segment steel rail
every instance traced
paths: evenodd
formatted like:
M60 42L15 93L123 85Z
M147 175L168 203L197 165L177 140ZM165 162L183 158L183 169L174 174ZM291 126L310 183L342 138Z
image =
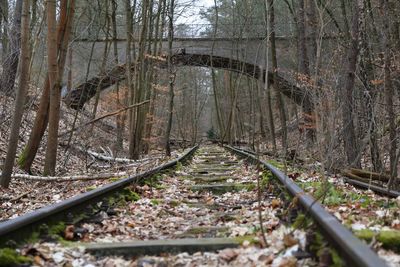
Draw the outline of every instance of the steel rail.
M160 172L168 169L186 160L194 154L198 147L196 146L191 148L178 158L142 173L140 173L106 185L88 192L83 193L60 202L39 209L21 216L0 223L0 246L7 246L9 241L21 242L29 238L34 231L37 231L39 226L45 223L61 221L69 217L73 213L82 210L91 204L96 203L108 196L121 190L130 184L139 182L142 180Z
M384 195L394 198L396 198L400 196L400 191L390 190L389 189L374 185L359 181L348 178L344 178L344 181L347 183L360 188L365 189L369 189L377 193L377 194Z
M334 246L345 259L349 266L372 267L386 267L388 266L384 260L383 260L364 243L354 236L351 231L344 227L335 217L325 210L323 206L313 198L307 194L295 183L287 176L279 170L270 164L264 161L259 159L255 156L236 148L229 146L223 146L232 152L246 159L255 164L260 164L271 172L286 188L292 196L297 197L304 209L310 213L328 239L333 242Z

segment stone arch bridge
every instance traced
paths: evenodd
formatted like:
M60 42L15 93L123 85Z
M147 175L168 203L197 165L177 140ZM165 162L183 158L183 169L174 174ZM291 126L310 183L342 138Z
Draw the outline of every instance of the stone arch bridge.
M175 38L173 44L173 50L175 53L172 57L172 61L175 66L187 66L210 67L229 70L252 77L264 83L268 80L270 85L273 82L272 73L265 71L264 67L268 60L268 56L266 52L266 38L258 37L251 38ZM105 90L116 83L125 79L126 68L125 64L115 66L110 66L106 72L102 74L96 74L96 70L92 71L92 77L74 87L66 96L65 100L70 107L76 109L82 108L85 103L95 95L97 90ZM285 78L281 73L278 73L278 84L276 88L299 105L303 106L304 103L310 103L311 99L306 89L298 87L295 82ZM295 56L290 54L288 49L292 44L293 38L277 37L277 45L280 68L293 69L295 65ZM81 39L74 42L86 44L95 42L98 46L96 50L98 54L93 57L101 57L101 52L106 40L89 40ZM166 67L166 57L154 59L150 58L145 59L161 66L161 68ZM120 49L119 54L121 63L125 57L124 49ZM163 40L163 51L165 52L167 45L167 40ZM117 39L118 43L123 43L119 47L123 47L125 39Z

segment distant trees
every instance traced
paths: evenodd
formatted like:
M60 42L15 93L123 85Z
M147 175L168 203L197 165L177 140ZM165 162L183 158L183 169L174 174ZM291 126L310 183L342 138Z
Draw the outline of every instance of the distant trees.
M15 95L14 88L14 84L16 76L20 53L21 45L21 19L23 0L18 0L15 2L15 6L13 14L13 19L10 31L6 31L3 36L3 40L8 38L8 42L3 41L3 45L6 44L3 48L3 71L0 78L0 91L1 91L7 94ZM0 6L4 6L4 9L1 9L2 13L5 10L4 19L8 13L6 10L8 5L7 1L3 0L3 4ZM5 26L7 28L7 20L4 20Z
M48 128L44 173L54 175L56 171L59 121L60 122L60 91L68 49L70 58L68 87L74 86L75 81L83 84L94 79L100 82L116 73L126 79L117 83L113 89L111 105L105 101L98 84L94 85L95 99L87 105L91 108L76 111L72 124L66 123L73 130L78 120L92 120L98 112L122 110L111 124L114 128L113 152L124 154L135 160L155 147L163 148L168 156L171 151L170 142L178 138L193 144L201 138L199 129L213 129L221 142L233 143L246 140L255 149L260 146L282 154L298 149L303 142L308 142L306 153L316 156L330 168L340 164L358 167L370 166L376 172L391 172L392 183L396 183L400 153L399 146L399 113L397 107L400 103L399 91L398 62L400 42L400 2L392 0L359 0L351 1L299 0L295 1L253 0L215 0L213 7L203 10L201 16L211 23L197 30L199 36L214 38L233 37L226 50L230 58L243 60L250 51L267 74L257 82L242 74L214 68L201 70L185 68L179 71L174 68L171 55L180 51L173 44L175 35L191 37L193 25L178 25L177 19L186 2L175 0L103 0L99 1L55 0L31 0L31 36L30 51L25 51L24 35L18 36L27 21L20 17L25 0L0 0L0 30L2 61L2 71L0 75L0 92L9 99L14 99L14 79L18 77L15 103L24 103L22 99L24 86L29 79L29 68L20 64L17 72L18 58L33 68L34 82L40 83L40 98L27 144L20 153L18 163L23 170L29 171ZM15 108L9 150L3 174L9 176L16 147L15 138L22 110ZM304 90L304 101L294 101L278 92L282 76L291 85ZM263 38L258 48L242 45L252 38ZM168 71L162 71L152 63L156 57ZM210 47L211 59L216 51L215 40ZM73 142L74 131L69 131L68 144ZM134 108L125 108L142 102L147 103ZM127 67L118 69L117 65L126 63ZM26 58L32 49L32 59ZM74 50L69 50L73 39ZM78 15L74 15L76 4ZM126 43L119 42L126 37Z

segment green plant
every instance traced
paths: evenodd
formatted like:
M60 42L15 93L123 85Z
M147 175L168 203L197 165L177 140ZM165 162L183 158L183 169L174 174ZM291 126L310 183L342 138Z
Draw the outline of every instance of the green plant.
M2 248L4 249L0 249L0 265L1 267L17 266L24 264L30 263L31 261L29 258L22 256L15 251L15 250L8 248Z

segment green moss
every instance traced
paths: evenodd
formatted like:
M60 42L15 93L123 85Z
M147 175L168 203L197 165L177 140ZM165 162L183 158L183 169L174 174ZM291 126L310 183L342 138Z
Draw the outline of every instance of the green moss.
M121 177L112 177L108 179L112 182L115 182L120 180L123 178Z
M157 184L156 186L155 184L155 189L159 190L166 189L166 186L165 185Z
M96 186L90 186L86 187L86 192L91 191L97 188Z
M293 228L298 229L306 229L310 222L310 218L305 215L305 214L299 213L292 225Z
M57 224L53 225L49 227L48 234L51 236L62 236L64 233L66 226L64 222L60 222Z
M169 203L170 206L172 207L176 207L180 205L180 202L176 200L171 200Z
M39 232L32 232L30 236L27 238L26 243L31 243L29 244L36 243L39 239L40 235Z
M160 185L160 181L162 178L163 177L159 174L155 175L154 175L149 178L145 179L143 182L143 184L150 186L148 187L153 187L155 188Z
M333 265L330 266L332 267L340 267L345 266L345 264L342 258L339 254L335 249L331 248L330 250L331 258L332 256Z
M17 163L20 167L24 167L22 166L25 164L27 157L27 148L26 146L18 157Z
M184 233L187 235L199 235L213 233L220 234L220 235L225 233L230 230L229 229L228 227L194 227L189 229Z
M274 178L273 174L269 171L264 171L261 178L261 182L260 183L262 188L266 187L268 185L272 182Z
M251 245L255 245L259 244L260 241L259 240L256 236L257 235L245 235L243 236L239 236L234 238L234 240L240 244L242 244L246 241L248 241Z
M3 267L9 266L7 267L14 266L18 266L22 264L30 263L31 261L29 258L22 256L15 251L15 250L8 248L3 248L5 249L0 249L0 265L1 267L5 266Z
M284 169L284 164L275 160L268 160L268 163L275 167L279 169Z
M65 239L60 237L57 241L63 246L66 247L76 247L78 245L79 247L79 243L71 241L65 240Z
M305 190L309 190L311 188L315 190L313 194L313 196L324 204L330 206L336 206L347 202L346 195L346 193L340 189L337 188L333 185L327 181L319 182L321 181L316 181L312 182L309 182L299 183L300 187Z
M320 256L321 252L323 251L324 247L323 237L321 233L317 231L314 232L314 237L313 241L310 245L310 251L315 255Z
M175 169L177 171L181 171L183 168L183 166L181 162L177 162Z
M132 202L137 201L140 199L140 195L137 193L128 188L124 188L120 193L121 198L124 200L128 202Z
M245 183L243 184L235 184L234 186L234 190L239 191L243 190L248 191L252 191L256 188L256 184L254 183Z
M155 205L155 206L160 204L162 202L160 200L156 199L152 199L150 200L151 204Z
M205 234L209 232L210 230L208 228L204 227L193 227L186 231L187 234L191 234L196 235Z
M391 249L398 251L400 251L400 231L394 230L386 230L378 232L375 232L371 230L365 229L364 230L356 231L355 234L358 238L365 240L369 242L376 236L376 240L380 242L384 248Z

